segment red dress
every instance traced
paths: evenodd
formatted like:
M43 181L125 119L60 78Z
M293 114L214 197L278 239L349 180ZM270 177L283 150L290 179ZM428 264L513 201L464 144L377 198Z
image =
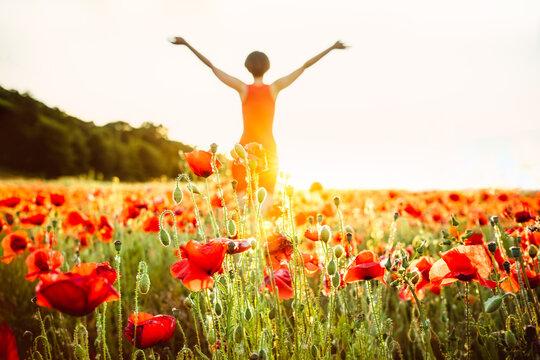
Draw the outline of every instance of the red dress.
M270 85L260 85L252 84L247 86L247 92L244 100L242 104L243 124L243 133L239 143L244 146L249 143L254 142L261 144L266 153L267 163L267 170L263 172L259 176L259 186L265 188L269 193L273 193L279 167L278 164L276 145L273 135L273 123L275 108L275 100L272 94ZM245 170L242 165L232 165L233 176L238 182L238 191L244 190L247 186L245 178Z

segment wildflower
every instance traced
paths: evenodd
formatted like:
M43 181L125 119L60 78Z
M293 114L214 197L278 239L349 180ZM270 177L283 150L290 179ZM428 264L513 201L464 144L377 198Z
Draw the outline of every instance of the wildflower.
M61 194L57 193L51 193L50 196L50 200L53 205L57 207L58 207L62 206L65 202L65 196Z
M135 346L140 349L144 349L156 345L160 345L171 339L173 336L176 322L174 316L164 315L156 315L156 316L143 312L140 312L129 315L128 324L124 329L124 333L127 339L133 344L134 342L134 336L136 337L135 342Z
M461 245L452 249L441 255L441 259L434 263L429 273L432 285L436 286L443 285L447 285L458 280L466 282L477 280L483 286L491 288L496 288L496 283L488 279L491 270L492 264L484 245Z
M28 268L28 272L25 276L26 279L30 281L34 281L38 276L54 272L57 269L62 265L64 261L64 256L59 252L54 250L42 248L36 250L29 255L27 257L25 262Z
M195 150L188 153L183 153L186 159L190 168L196 176L197 175L206 178L213 174L212 161L212 155L210 152L201 150ZM219 168L223 165L216 158L216 167Z
M362 250L352 261L347 267L344 277L344 283L350 283L363 280L379 280L385 283L384 278L384 272L385 268L381 265L376 256L372 251L366 250Z
M7 323L2 323L0 326L0 359L11 360L19 360L19 359L15 336L12 330Z
M0 207L6 207L13 208L17 206L20 202L21 201L20 197L12 196L14 197L11 197L0 200Z
M280 267L282 262L291 260L291 258L293 251L293 245L289 239L285 236L280 233L276 232L268 237L266 245L268 251L265 251L265 254L270 253L270 262L275 270Z
M180 251L183 259L172 265L170 270L173 277L182 280L182 282L190 291L199 291L213 286L214 281L212 275L222 269L222 263L224 259L227 247L222 240L214 239L204 245L191 239L186 245L180 246Z
M15 256L25 251L31 244L27 234L24 230L18 230L6 236L5 236L1 243L4 253L1 259L4 263L8 264L11 263Z
M440 286L435 285L431 284L430 280L429 275L431 268L436 261L435 259L427 256L423 256L411 262L406 272L418 272L420 276L417 283L415 285L415 291L419 299L422 300L424 296L426 288L435 294L440 296ZM409 288L405 287L400 291L399 296L404 300L412 300L412 295Z
M119 300L119 295L112 285L116 280L117 275L115 270L107 263L96 264L94 263L82 263L77 265L68 273L40 275L41 282L36 286L37 300L37 305L52 308L64 313L74 316L84 316L94 311L96 307L100 305L104 302L115 301Z
M293 292L291 276L289 270L288 266L286 264L282 264L278 269L274 271L274 278L275 286L277 287L278 293L280 299L290 299L294 297L294 292ZM265 286L271 291L275 293L275 291L272 291L273 284L270 275L265 275Z

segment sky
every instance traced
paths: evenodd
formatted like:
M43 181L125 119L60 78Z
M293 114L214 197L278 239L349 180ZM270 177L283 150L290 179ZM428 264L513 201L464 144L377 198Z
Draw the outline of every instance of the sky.
M169 1L107 0L0 0L0 86L29 93L39 100L79 118L99 124L122 120L137 126L146 121L162 124L169 129L169 137L206 150L213 141L226 154L242 134L241 102L237 93L223 84L187 48L166 42L170 36L182 36L212 61L215 66L249 84L253 80L243 65L246 56L253 50L265 51L272 65L264 80L269 83L299 68L304 62L340 39L351 48L333 51L312 67L277 97L274 128L281 168L291 175L291 182L302 189L317 181L330 188L450 189L492 187L540 189L540 1L325 1L303 0L288 1L228 0Z

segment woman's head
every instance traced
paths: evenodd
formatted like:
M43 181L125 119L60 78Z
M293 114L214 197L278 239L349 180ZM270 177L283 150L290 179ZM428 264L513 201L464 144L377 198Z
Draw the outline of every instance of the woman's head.
M268 57L263 53L258 51L254 51L248 55L245 61L245 65L249 72L255 77L262 77L269 68L270 64Z

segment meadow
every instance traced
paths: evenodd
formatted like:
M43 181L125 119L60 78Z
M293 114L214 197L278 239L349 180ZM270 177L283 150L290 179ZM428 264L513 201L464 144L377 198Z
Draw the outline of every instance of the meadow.
M249 186L242 192L218 165L215 152L193 151L187 159L192 172L179 175L175 181L132 183L70 180L48 181L13 180L0 183L0 238L3 250L0 266L0 358L11 359L357 359L537 359L540 355L538 286L540 282L537 253L540 240L540 192L498 189L460 191L330 190L315 182L309 190L295 190L284 176L280 187L272 198L256 182L266 163L260 154L238 146L233 153L236 161L245 166Z

